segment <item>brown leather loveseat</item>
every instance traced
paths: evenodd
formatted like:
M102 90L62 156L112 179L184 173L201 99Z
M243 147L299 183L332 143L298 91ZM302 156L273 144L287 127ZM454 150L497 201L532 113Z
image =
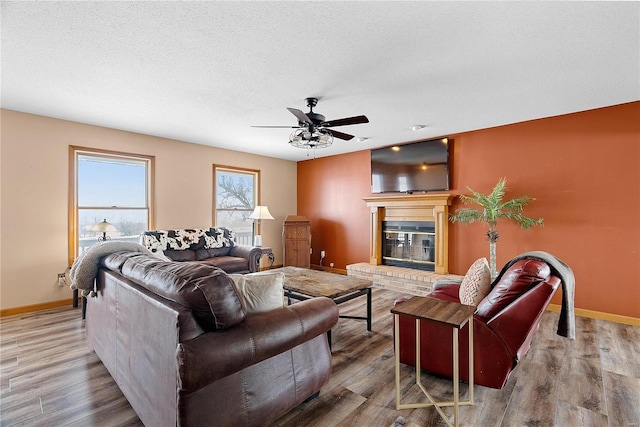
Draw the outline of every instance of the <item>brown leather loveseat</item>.
M252 246L237 244L234 230L224 227L206 228L178 229L144 231L140 237L140 243L154 253L161 253L172 261L185 262L196 262L209 265L223 269L226 273L246 273L260 271L260 258L262 254L261 248Z
M491 285L491 290L477 306L473 318L474 366L474 383L491 388L502 388L513 370L528 352L533 338L539 329L541 318L558 288L563 284L563 306L557 334L573 338L574 332L573 305L573 274L568 266L553 256L542 252L532 252L513 259L503 269ZM450 327L432 322L422 321L420 328L421 369L449 378L453 378L452 335ZM401 315L399 320L400 340L400 362L413 366L416 364L415 331L415 320ZM460 379L468 381L468 323L460 331L459 352ZM449 283L434 287L428 297L459 303L459 284ZM396 305L405 301L398 300Z
M141 252L117 252L103 257L96 282L96 298L88 298L86 326L89 345L100 358L144 424L150 426L252 426L265 425L284 414L318 392L329 379L331 371L331 356L325 333L338 321L337 306L328 298L317 298L259 313L248 314L231 277L219 268L191 262L167 262Z

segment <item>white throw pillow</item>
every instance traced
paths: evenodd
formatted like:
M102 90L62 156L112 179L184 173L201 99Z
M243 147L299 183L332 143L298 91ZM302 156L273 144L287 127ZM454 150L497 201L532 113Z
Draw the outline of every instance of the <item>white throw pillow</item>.
M491 281L491 276L489 266L486 258L480 258L473 263L462 280L459 290L459 299L462 304L477 306L488 293L490 289Z
M239 274L230 274L240 295L240 299L247 314L265 312L284 307L284 292L283 288L284 278L284 273L280 272L274 273L265 272L263 273L255 273L243 275Z

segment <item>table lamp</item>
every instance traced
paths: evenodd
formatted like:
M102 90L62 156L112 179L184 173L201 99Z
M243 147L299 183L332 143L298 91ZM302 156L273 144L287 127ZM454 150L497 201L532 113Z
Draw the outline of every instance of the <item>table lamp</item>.
M105 234L108 232L116 232L118 231L116 227L106 221L106 217L103 222L99 222L90 229L90 231L103 233L102 236L99 236L98 239L99 242L103 242L111 239Z
M255 206L253 213L248 217L254 220L253 234L254 236L254 246L261 247L262 245L262 239L260 234L256 234L256 224L259 224L260 220L265 219L269 219L273 220L274 218L270 213L267 206Z

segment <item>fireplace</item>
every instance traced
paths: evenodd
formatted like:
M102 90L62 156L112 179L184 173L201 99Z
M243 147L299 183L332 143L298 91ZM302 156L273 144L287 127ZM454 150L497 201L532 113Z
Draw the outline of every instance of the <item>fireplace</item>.
M453 198L451 194L430 194L377 196L364 199L370 210L370 265L388 265L430 271L440 274L448 274L448 209Z
M428 295L431 291L434 282L442 278L462 280L462 276L449 274L448 269L448 211L454 196L450 194L441 193L407 194L382 195L365 198L369 211L370 233L370 261L347 265L347 275L373 281L374 286L399 292L422 296Z
M382 264L394 266L412 268L422 270L431 271L435 271L435 247L436 243L435 226L435 221L382 221Z

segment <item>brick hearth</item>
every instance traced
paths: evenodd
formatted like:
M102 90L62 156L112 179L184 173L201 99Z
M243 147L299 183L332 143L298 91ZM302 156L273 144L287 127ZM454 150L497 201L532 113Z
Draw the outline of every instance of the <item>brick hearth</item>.
M374 286L419 296L424 296L430 293L432 285L435 281L442 278L457 279L462 279L463 276L452 274L439 274L432 272L406 268L384 265L374 265L364 262L347 265L347 275L370 280L374 282Z

